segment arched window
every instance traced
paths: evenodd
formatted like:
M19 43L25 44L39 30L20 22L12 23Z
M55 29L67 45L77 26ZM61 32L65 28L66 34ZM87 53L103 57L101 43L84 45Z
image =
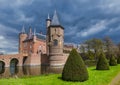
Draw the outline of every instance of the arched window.
M58 44L58 40L54 39L54 46L57 46Z

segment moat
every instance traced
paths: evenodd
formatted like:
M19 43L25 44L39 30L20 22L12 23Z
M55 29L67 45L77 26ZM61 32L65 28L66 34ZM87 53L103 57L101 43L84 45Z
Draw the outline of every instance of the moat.
M0 69L0 78L5 78L16 77L14 78L18 77L31 76L33 76L40 75L54 73L61 73L62 72L62 68L57 67L53 68L48 66L24 66L20 67L16 66L17 67L12 66L11 67L1 68Z

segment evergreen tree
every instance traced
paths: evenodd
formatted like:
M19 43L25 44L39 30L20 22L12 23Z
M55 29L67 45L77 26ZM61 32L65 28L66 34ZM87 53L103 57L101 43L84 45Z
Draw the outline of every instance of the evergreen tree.
M112 55L110 58L109 65L112 66L116 66L117 64L115 57Z
M109 65L107 60L104 54L102 53L101 53L98 60L96 68L98 70L109 70Z
M79 55L75 49L73 49L70 53L70 54L63 69L62 75L62 79L68 81L82 81L80 82L87 80L89 76L88 77L88 72L83 60L82 59L80 55Z

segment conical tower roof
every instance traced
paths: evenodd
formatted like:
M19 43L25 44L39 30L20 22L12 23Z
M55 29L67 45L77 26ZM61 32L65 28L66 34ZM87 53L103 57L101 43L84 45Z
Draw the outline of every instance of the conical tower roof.
M57 14L55 9L55 11L53 17L51 24L52 25L60 25L59 20Z
M50 19L49 12L48 14L48 18L46 19Z
M36 29L34 27L34 34L32 35L36 36Z
M21 33L25 33L25 30L24 25L23 25Z

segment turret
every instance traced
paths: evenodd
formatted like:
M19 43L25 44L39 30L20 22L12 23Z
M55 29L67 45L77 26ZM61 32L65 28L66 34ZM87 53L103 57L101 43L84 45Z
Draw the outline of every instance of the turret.
M55 10L53 17L53 18L49 27L48 28L48 42L49 46L48 44L49 48L49 53L50 59L49 57L50 61L50 66L61 65L63 65L63 59L62 61L63 57L63 50L64 36L64 28L60 25L58 17L56 12Z
M49 57L49 31L48 27L50 26L51 22L51 20L49 14L48 15L48 16L46 20L46 52Z
M19 33L19 53L23 53L23 47L24 49L23 41L27 38L27 34L25 33L25 29L23 25L22 31Z
M50 52L49 50L50 54L50 55L57 54L61 54L62 56L63 52L63 45L64 39L63 41L64 33L64 28L60 25L58 17L56 12L55 10L54 14L51 24L49 27L49 31L50 29L49 34L50 40L49 38L50 43L49 41L50 45Z
M48 16L46 20L46 25L48 29L49 25L50 27L51 21L49 14L48 15Z

